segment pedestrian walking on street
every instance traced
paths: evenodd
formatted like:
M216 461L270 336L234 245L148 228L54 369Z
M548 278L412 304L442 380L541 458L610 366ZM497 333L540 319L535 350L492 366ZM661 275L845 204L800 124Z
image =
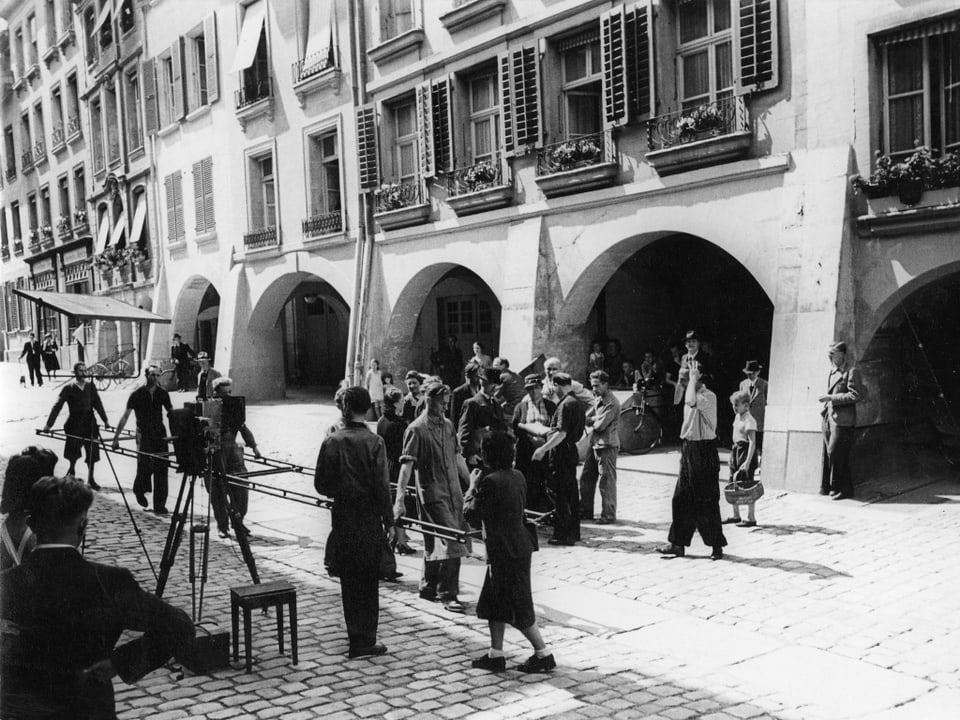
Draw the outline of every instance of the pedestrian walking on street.
M556 407L553 403L543 397L541 377L537 374L528 374L524 379L524 387L528 395L517 404L513 415L512 424L517 441L515 467L524 475L526 482L526 500L528 509L543 512L549 511L552 507L547 490L549 475L549 464L546 458L536 461L532 459L533 452L539 447L545 444Z
M827 385L827 393L817 399L824 405L821 414L825 449L820 494L832 496L835 500L853 498L854 489L850 467L850 457L856 426L856 404L862 396L863 388L859 371L850 364L845 342L837 342L830 345L828 353L832 366Z
M421 414L425 405L425 400L421 395L421 385L423 380L423 376L415 370L410 370L406 373L405 382L408 392L403 399L399 415L409 424Z
M401 464L400 459L402 452L404 436L408 425L397 413L397 407L403 398L399 389L392 387L385 391L384 402L384 412L377 424L377 435L383 438L386 449L390 483L393 487L398 482ZM402 527L396 527L395 536L392 549L398 554L405 555L414 554L414 550L409 546L406 532ZM405 505L405 517L418 517L415 499L408 494L404 499Z
M590 440L590 446L580 480L580 520L593 520L595 495L598 483L601 497L601 514L597 524L611 524L616 522L617 512L617 473L616 462L620 447L619 430L620 403L610 389L609 376L604 370L591 372L590 383L596 398L592 407L586 414L585 421Z
M760 372L764 367L756 360L748 360L743 369L743 373L748 376L740 382L739 390L748 392L750 399L749 410L756 422L757 427L756 434L756 451L758 462L762 453L764 421L765 417L765 408L767 403L768 381L760 377Z
M722 531L722 524L719 507L719 458L716 439L717 405L716 395L707 387L713 378L701 375L700 364L695 360L688 360L686 371L687 384L684 399L684 417L681 429L681 448L680 469L672 502L672 521L668 538L670 544L658 549L663 554L677 557L685 555L685 548L690 545L694 532L698 530L705 544L712 548L711 559L718 560L723 558L723 548L727 543Z
M371 359L369 365L364 384L370 396L373 410L373 419L378 420L383 414L384 386L378 359Z
M191 365L194 357L194 353L190 346L182 342L180 334L174 333L171 348L171 358L174 363L177 382L177 390L183 392L187 390L189 385L191 370Z
M148 505L146 493L153 492L153 512L160 515L169 513L165 504L168 493L168 460L154 455L170 451L163 419L163 409L169 414L172 409L169 393L159 386L160 367L152 363L145 370L146 383L132 392L128 399L125 410L117 424L112 444L114 450L119 449L120 435L132 411L136 415L137 468L132 490L139 505L145 509Z
M315 488L320 494L333 499L332 518L332 537L336 555L333 559L339 572L342 604L349 642L349 658L382 655L388 649L377 641L379 610L378 582L383 544L394 540L394 517L391 506L387 452L384 440L369 430L364 421L372 401L366 388L351 387L344 391L340 399L343 416L343 427L327 437L322 443L315 473Z
M44 335L44 339L42 347L42 357L45 371L46 371L48 380L52 380L53 374L61 368L58 355L59 347L52 334L48 332Z
M37 545L20 566L0 573L0 613L4 629L0 713L3 718L69 718L79 720L117 717L112 678L117 675L130 685L186 649L196 633L188 615L141 588L128 570L88 561L77 551L83 540L94 494L82 484L68 478L44 477L31 486L27 502L30 527L37 537ZM142 634L115 648L125 630Z
M200 366L200 370L198 374L197 393L197 400L200 401L212 399L213 395L213 382L223 376L220 372L213 368L212 361L209 355L206 351L201 351L197 353L197 360Z
M507 668L502 646L507 623L517 628L532 645L534 654L516 668L525 673L546 672L556 667L555 659L543 640L537 625L531 590L531 558L535 548L524 524L525 490L526 483L521 473L513 468L514 441L506 432L494 431L485 438L482 445L483 464L488 473L476 469L471 474L470 485L464 500L464 515L471 525L482 528L487 558L487 568L477 606L477 616L488 621L490 648L488 652L472 661L472 668L501 672Z
M729 460L730 482L736 481L740 487L749 488L756 484L755 475L757 464L757 423L750 411L750 394L744 389L731 394L730 400L735 414L732 432L732 446ZM744 528L756 526L755 501L747 503L748 516L745 522L741 518L739 504L732 503L732 516L724 520L724 524L736 523Z
M9 460L5 471L0 510L4 517L0 525L0 570L20 565L28 553L32 551L36 544L36 538L28 524L28 510L27 501L31 487L42 477L53 475L58 459L56 454L45 448L31 446Z
M422 390L427 402L426 409L408 427L405 434L394 511L396 520L404 516L406 490L416 470L417 490L425 520L433 524L466 532L467 527L463 517L463 488L469 485L469 473L458 444L454 424L444 415L451 391L439 378L428 378ZM467 556L472 548L468 537L464 543L424 535L424 561L419 593L422 599L442 602L448 611L462 614L466 609L458 598L461 558Z
M580 538L580 501L577 474L579 459L577 444L585 429L585 411L574 391L570 375L557 371L552 378L561 399L551 421L551 432L545 444L535 450L531 456L534 461L542 460L549 452L550 472L548 490L555 507L554 535L547 543L554 545L573 546Z
M79 362L73 366L74 379L62 388L43 429L49 433L65 403L68 408L68 415L64 425L66 436L64 456L69 462L68 477L74 477L76 461L84 454L88 471L87 480L92 490L100 490L99 486L94 479L94 466L100 459L100 440L99 429L94 416L94 411L102 418L105 429L111 429L99 394L93 383L88 380L85 363Z
M475 396L480 390L480 382L479 377L483 367L478 363L472 360L466 363L462 369L465 382L452 390L450 403L446 414L453 423L455 428L458 428L463 406L467 401Z
M494 397L501 374L500 370L490 367L482 370L480 374L480 391L464 403L458 426L458 441L468 466L471 470L481 466L480 454L483 438L493 431L506 431L507 427L503 409L498 399Z
M18 359L26 358L26 362L31 386L35 386L35 380L37 386L43 387L43 378L41 368L42 349L41 345L36 339L35 333L30 332L28 341L26 342Z

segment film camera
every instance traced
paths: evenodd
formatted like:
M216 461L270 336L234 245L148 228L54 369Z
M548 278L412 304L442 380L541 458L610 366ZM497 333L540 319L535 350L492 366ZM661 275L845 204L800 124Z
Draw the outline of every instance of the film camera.
M206 467L206 455L220 450L220 442L223 435L233 436L245 422L245 398L241 396L225 396L225 397L191 403L185 403L183 408L173 410L168 415L177 463L181 472L187 475L195 475L202 474Z

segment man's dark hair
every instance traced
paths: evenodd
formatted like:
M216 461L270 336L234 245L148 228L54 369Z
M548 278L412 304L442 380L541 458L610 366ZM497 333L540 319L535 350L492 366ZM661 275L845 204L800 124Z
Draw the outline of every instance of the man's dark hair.
M465 364L464 370L464 374L466 378L474 379L478 377L481 369L481 364L475 361L470 361Z
M174 333L173 336L174 339L182 339L180 334L178 333Z
M392 387L385 391L383 400L385 407L393 408L402 402L403 394L398 388Z
M2 496L0 500L0 512L14 514L22 512L26 508L27 498L31 487L42 477L52 474L57 461L57 456L52 451L31 446L18 455L11 457L6 468Z
M28 446L19 454L32 458L39 464L42 476L54 474L55 467L59 459L57 454L47 448L36 446Z
M494 431L482 441L481 452L484 464L494 470L504 470L511 469L515 455L514 439L507 433L502 431Z
M91 489L84 484L73 479L47 476L37 480L29 490L27 500L28 524L38 536L43 537L56 532L83 514L91 507L94 495Z
M602 370L598 370L591 372L589 377L591 381L595 380L601 383L608 384L610 380L609 375L606 371Z
M73 365L73 374L76 375L79 367L85 367L85 362L78 362Z
M358 414L366 414L369 410L371 406L371 399L368 391L364 388L358 386L354 386L345 389L342 394L341 399L341 406L344 416L349 419Z

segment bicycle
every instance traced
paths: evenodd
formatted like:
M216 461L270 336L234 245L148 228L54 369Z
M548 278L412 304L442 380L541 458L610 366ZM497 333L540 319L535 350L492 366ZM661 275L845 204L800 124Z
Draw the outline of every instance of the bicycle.
M132 364L123 358L133 353L132 348L114 354L95 363L87 368L88 375L99 392L107 391L112 384L120 385L122 381L134 377Z
M644 386L640 385L635 393L622 404L619 420L620 451L629 454L644 454L661 444L663 435L662 421L647 399L648 392Z

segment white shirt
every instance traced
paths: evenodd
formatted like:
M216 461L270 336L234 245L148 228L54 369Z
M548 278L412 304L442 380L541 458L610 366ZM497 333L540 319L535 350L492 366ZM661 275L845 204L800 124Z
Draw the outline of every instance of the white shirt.
M712 440L716 438L717 413L717 402L716 395L704 386L696 393L697 403L694 407L684 404L684 417L680 435L683 440L699 441L704 440Z

